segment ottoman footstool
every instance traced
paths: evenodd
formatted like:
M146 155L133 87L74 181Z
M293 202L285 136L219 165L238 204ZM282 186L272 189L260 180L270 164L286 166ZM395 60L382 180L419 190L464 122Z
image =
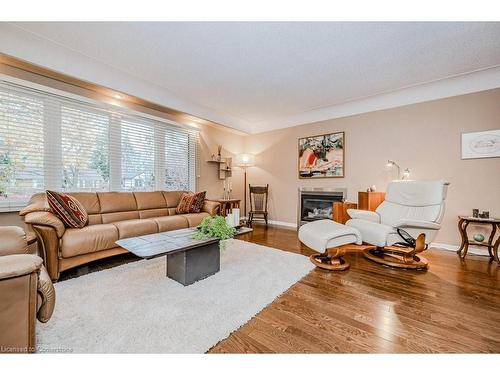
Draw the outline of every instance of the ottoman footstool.
M356 228L347 226L330 220L318 220L304 225L299 228L298 237L301 242L312 249L320 253L311 255L310 259L313 264L322 269L339 271L348 269L350 265L343 257L348 250L363 251L376 248L371 245L362 245L361 233Z

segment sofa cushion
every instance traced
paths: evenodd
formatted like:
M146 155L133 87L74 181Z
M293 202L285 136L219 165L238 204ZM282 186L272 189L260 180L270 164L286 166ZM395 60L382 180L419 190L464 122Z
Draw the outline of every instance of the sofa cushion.
M142 219L153 218L157 217L168 216L169 214L169 209L167 208L160 208L156 209L152 209L144 210L139 211L139 218Z
M176 215L172 216L168 216L152 218L157 224L160 232L171 231L171 230L182 229L187 228L189 224L187 219L181 215Z
M115 212L102 214L101 217L102 223L111 223L128 220L139 219L140 219L139 212L140 211L133 211Z
M83 206L77 199L70 195L47 190L46 192L49 206L51 210L64 224L68 228L81 228L88 224L88 215L86 210Z
M208 213L204 212L199 212L201 213L192 213L188 214L178 215L176 216L181 216L185 218L188 222L189 227L194 227L199 225L204 218L210 216Z
M205 198L206 192L199 192L197 193L187 193L183 194L178 205L176 209L176 213L178 214L199 213L202 209Z
M112 223L118 230L118 235L120 239L128 238L133 237L156 233L158 233L158 226L154 220L148 219L139 219L135 220L129 220Z
M136 200L138 210L143 210L163 208L167 208L167 205L164 196L159 190L155 192L133 192Z
M100 214L100 206L98 197L96 192L69 192L68 194L72 196L78 200L83 206L86 210L89 215L94 214Z
M113 224L99 224L77 229L67 229L64 234L61 240L61 249L63 258L68 258L82 254L85 254L116 247L115 242L119 239L118 234L118 230Z
M185 191L163 191L162 193L164 197L167 204L167 207L172 208L176 208L180 200L181 196L185 193L188 193Z
M135 198L133 193L123 192L101 192L97 193L101 208L101 213L121 212L128 211L132 211L137 210L137 206Z

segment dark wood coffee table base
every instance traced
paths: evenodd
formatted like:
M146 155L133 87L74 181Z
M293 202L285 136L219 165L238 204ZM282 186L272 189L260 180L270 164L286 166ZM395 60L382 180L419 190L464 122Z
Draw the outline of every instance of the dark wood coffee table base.
M217 241L216 243L212 243L192 249L176 252L171 254L167 254L166 260L167 269L166 276L180 283L185 286L190 285L197 281L204 279L220 271L220 257L219 244Z

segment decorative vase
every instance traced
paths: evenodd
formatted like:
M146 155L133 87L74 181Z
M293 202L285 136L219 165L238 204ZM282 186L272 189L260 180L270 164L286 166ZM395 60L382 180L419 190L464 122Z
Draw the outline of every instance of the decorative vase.
M483 234L478 233L473 236L473 239L478 242L483 242L485 237L484 236Z

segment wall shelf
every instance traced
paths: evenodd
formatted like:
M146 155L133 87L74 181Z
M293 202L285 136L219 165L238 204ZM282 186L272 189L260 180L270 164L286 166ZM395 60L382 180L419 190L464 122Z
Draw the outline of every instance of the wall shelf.
M227 178L232 176L232 158L223 158L220 160L209 160L206 162L216 164L219 166L218 169L218 175L219 179L224 180Z

